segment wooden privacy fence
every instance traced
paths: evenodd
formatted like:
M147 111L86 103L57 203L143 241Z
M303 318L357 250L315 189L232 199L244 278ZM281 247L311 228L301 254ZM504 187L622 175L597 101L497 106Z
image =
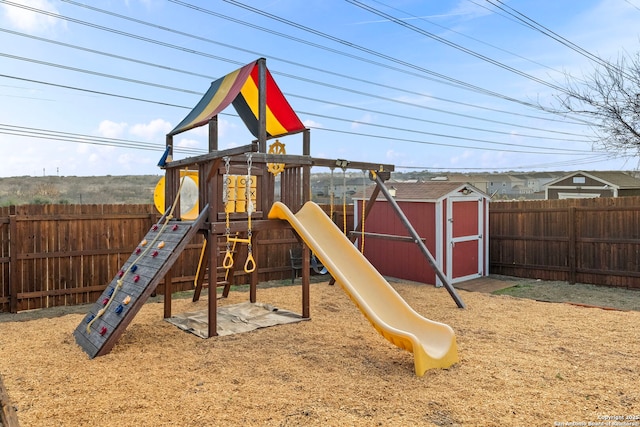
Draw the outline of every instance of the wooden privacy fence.
M138 205L25 205L0 208L0 312L15 312L25 310L95 302L152 226L160 217L152 204ZM259 282L291 278L289 250L297 241L291 230L268 230L260 233L258 244L254 248L258 264ZM203 243L202 236L197 236L186 248L172 269L174 291L192 290ZM241 269L236 271L233 284L248 284L248 277ZM238 248L238 260L246 259L246 244ZM342 209L333 215L337 224L342 224ZM353 210L350 206L347 212L349 226L353 225ZM158 293L162 293L164 286L157 286Z
M94 302L117 273L159 216L153 205L24 205L0 208L0 312L12 312L65 305L74 305ZM259 265L259 277L261 281L289 278L290 273L288 249L298 241L290 230L261 232L259 244L254 248ZM172 268L174 291L192 290L202 246L202 236L196 236ZM244 271L238 271L233 283L247 283ZM244 244L239 250L239 259L246 257L246 248ZM162 292L163 286L158 286L158 293Z
M489 213L490 271L495 274L602 285L640 289L640 197L622 197L618 198L499 202L490 203Z

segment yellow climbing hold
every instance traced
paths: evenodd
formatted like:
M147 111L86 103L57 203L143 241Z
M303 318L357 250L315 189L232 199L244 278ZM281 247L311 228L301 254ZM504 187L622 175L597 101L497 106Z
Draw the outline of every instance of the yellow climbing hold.
M163 241L159 242L159 243L157 247L160 249L164 247L165 246L165 242Z
M129 304L131 300L131 296L127 296L123 301L123 304L127 305Z
M144 239L140 242L140 246L144 246L143 247L147 245L147 241L148 240Z

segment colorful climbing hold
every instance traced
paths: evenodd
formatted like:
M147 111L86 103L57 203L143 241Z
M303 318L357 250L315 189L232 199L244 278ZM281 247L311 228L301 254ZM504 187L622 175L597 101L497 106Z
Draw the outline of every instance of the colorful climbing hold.
M109 300L109 298L104 298L102 302L103 306L106 306L108 304Z
M146 238L145 240L144 238L140 243L140 245L144 247L145 245L146 247L147 242Z
M130 272L134 272L136 271L138 267L137 265L133 265L130 270L132 271Z
M154 224L152 228L153 231L157 231L158 229L158 225L156 224Z
M172 231L176 231L178 228L178 224L174 224L172 227Z
M137 247L135 251L135 254L138 255L141 253L141 248L139 247Z
M90 323L95 317L95 315L94 314L90 314L86 320L86 323Z
M163 241L159 242L159 243L157 247L160 249L161 249L165 246L165 242Z
M133 280L135 282L133 283L137 283L140 279L140 276L138 275L136 275Z
M152 253L152 257L156 257L159 253L157 250Z
M123 277L124 273L123 269L122 271L121 269L118 273L118 277L121 277L119 278Z
M121 304L119 304L114 311L115 311L116 314L121 314L123 310L123 305Z
M123 304L126 305L128 305L129 304L131 300L131 296L127 295L123 301Z
M107 329L104 325L100 330L100 332L99 332L101 336L103 336L107 333Z
M113 295L115 288L110 288L110 289L107 294L110 298Z

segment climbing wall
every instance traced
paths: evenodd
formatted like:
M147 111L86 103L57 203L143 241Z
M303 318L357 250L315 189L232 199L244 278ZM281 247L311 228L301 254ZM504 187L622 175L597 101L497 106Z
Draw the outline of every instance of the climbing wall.
M75 340L91 358L107 354L113 347L128 325L177 259L184 248L196 233L202 220L202 214L195 222L171 221L154 225L137 247L74 332Z

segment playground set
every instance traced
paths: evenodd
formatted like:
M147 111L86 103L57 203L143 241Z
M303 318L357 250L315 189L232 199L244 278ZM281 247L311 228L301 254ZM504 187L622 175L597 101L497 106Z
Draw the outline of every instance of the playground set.
M208 286L208 337L217 336L217 287L223 287L222 296L227 297L235 269L243 268L250 278L249 301L254 304L257 300L258 268L260 261L256 256L261 234L267 230L292 229L302 244L302 318L310 318L310 281L311 251L381 335L397 346L414 353L415 371L419 377L428 369L449 367L458 361L455 333L448 325L426 319L413 310L370 263L353 243L362 232L365 220L380 193L388 200L458 306L464 309L464 304L384 184L394 169L393 165L311 157L310 133L286 100L266 66L266 59L260 58L213 82L198 104L166 137L166 149L159 164L164 170L164 214L142 240L74 332L75 340L91 358L109 353L147 299L164 278L164 318L171 318L172 266L188 243L197 235L205 237L193 300L199 300L203 287ZM366 170L376 185L352 233L345 234L320 207L311 201L310 171L312 167ZM251 144L224 150L218 150L218 115L231 103L255 139ZM204 125L209 125L208 154L173 161L173 139L177 134ZM267 140L295 135L302 134L302 155L286 154L285 146L278 140L267 146ZM178 203L183 194L184 181L188 175L197 176L197 204ZM237 245L246 245L246 260L238 259ZM218 271L224 273L220 281Z

